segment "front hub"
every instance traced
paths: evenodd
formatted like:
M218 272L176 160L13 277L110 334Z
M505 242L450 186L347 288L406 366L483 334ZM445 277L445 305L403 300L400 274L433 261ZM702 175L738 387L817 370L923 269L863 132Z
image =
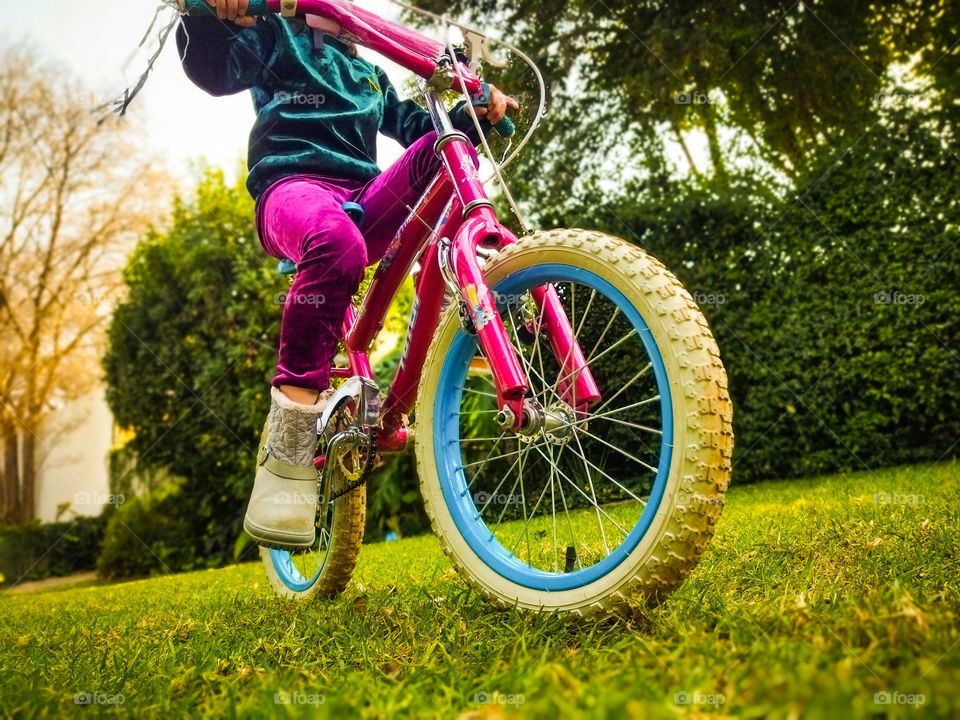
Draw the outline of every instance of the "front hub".
M565 403L558 401L544 409L536 400L527 398L524 402L523 418L518 434L521 440L528 442L541 438L558 445L563 445L571 438L577 421L575 411ZM516 416L506 404L496 417L498 423L504 431L513 431L516 425Z

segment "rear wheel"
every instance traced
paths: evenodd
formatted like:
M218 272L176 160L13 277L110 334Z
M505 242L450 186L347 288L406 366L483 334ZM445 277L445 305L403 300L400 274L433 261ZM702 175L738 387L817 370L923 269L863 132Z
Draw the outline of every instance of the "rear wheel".
M729 480L732 444L731 409L723 366L704 317L677 279L650 256L619 239L580 229L537 233L499 253L485 268L485 275L529 382L528 401L539 406L550 420L531 437L502 432L495 419L498 408L491 373L474 337L462 331L456 307L444 314L427 360L417 405L416 449L426 509L449 557L467 581L497 605L594 615L615 610L632 595L657 603L686 578L713 533ZM556 289L603 397L588 413L579 415L564 402L567 380L542 333L530 290L550 284Z
M283 550L260 547L260 555L270 583L280 596L301 600L307 600L315 597L328 598L338 595L346 588L356 564L363 539L366 508L366 487L361 485L338 497L339 493L346 489L365 472L367 464L366 452L356 449L351 449L338 458L328 460L323 474L326 487L321 487L316 539L312 547L301 550ZM324 494L335 499L326 503Z

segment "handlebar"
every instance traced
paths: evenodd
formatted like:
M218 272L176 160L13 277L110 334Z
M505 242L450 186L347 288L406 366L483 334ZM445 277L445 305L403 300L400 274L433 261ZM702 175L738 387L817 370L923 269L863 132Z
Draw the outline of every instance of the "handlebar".
M208 4L205 0L178 0L179 8L181 12L193 16L212 16L216 17L216 9ZM249 4L245 15L252 16L263 16L279 10L279 2L275 3L278 10L272 11L269 6L269 0L249 0Z
M261 16L281 12L281 6L288 3L297 14L315 14L332 20L350 32L362 44L381 54L426 79L431 79L437 70L437 59L447 52L442 44L401 26L386 22L378 16L338 0L249 0L246 16ZM485 105L489 103L489 85L480 82L466 66L461 66L473 105ZM181 12L193 16L208 16L217 17L215 9L204 0L177 0ZM494 128L504 138L510 137L516 130L513 120L505 116Z

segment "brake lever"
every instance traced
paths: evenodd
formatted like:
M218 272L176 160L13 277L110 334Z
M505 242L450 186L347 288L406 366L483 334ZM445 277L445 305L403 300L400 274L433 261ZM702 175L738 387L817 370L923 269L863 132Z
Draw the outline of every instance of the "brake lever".
M490 50L487 36L470 30L463 30L464 41L469 61L469 66L472 72L479 77L482 70L483 63L486 63L494 67L503 68L509 64L509 60L501 60L494 57Z

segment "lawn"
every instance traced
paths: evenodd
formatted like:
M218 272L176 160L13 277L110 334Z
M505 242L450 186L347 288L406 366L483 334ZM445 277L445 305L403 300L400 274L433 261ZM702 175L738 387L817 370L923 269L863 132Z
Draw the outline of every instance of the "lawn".
M84 713L149 716L474 717L746 717L960 717L960 556L959 464L951 463L731 488L718 532L697 570L677 592L656 609L637 608L633 618L580 624L553 617L494 611L458 579L432 536L366 546L352 584L340 599L299 606L275 599L258 563L112 585L0 597L0 714L59 717Z

